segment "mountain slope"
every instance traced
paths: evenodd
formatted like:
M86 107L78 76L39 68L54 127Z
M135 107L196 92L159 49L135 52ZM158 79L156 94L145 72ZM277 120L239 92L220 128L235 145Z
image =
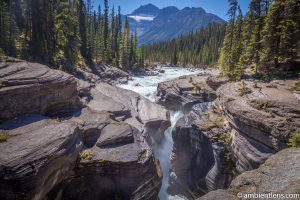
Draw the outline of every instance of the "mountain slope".
M151 4L147 4L136 9L133 13L128 15L130 23L132 30L137 30L139 38L139 44L147 44L156 42L161 41L169 40L188 33L194 31L198 30L204 27L213 22L218 23L225 23L225 21L215 15L210 13L206 13L204 9L200 8L191 8L187 7L181 10L177 8L172 6L160 9L155 6Z

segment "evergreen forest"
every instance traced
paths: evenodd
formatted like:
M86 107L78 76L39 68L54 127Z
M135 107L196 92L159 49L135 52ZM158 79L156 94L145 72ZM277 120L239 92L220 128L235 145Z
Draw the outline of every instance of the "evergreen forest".
M220 52L220 49L223 43L225 33L225 29L226 25L214 23L209 25L205 28L194 33L191 33L169 41L165 41L145 46L145 58L149 63L154 62L169 63L173 65L192 66L200 66L216 64L218 60Z
M143 66L143 53L137 46L137 34L130 29L127 17L123 26L122 23L121 8L109 8L107 0L104 0L104 8L98 7L94 9L92 0L53 0L49 1L41 0L0 0L0 53L10 56L46 64L52 67L72 73L77 66L82 67L90 67L94 64L110 64L125 69L139 66Z
M262 74L273 74L280 73L280 71L299 70L300 52L300 0L251 0L248 12L243 14L237 0L229 0L229 7L227 15L229 19L226 25L218 24L211 24L206 28L194 33L189 34L170 41L165 41L145 46L145 56L147 62L152 62L169 63L173 65L183 65L198 66L202 67L206 65L219 66L223 75L228 75L234 80L240 80L245 71L249 71L254 75L258 76Z

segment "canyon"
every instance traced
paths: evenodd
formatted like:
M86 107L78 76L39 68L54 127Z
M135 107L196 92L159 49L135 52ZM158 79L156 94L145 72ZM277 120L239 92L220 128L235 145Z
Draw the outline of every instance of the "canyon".
M133 76L121 71L114 73L116 69L107 67L98 75L78 70L74 76L39 64L7 57L0 67L1 86L0 91L0 134L6 138L0 145L0 199L7 199L124 199L197 199L235 199L238 192L261 192L280 191L284 193L298 193L300 184L299 148L287 148L288 141L300 127L300 94L289 89L295 85L296 80L277 80L267 83L248 80L234 83L223 77L218 76L216 70L206 70L166 67L160 68L148 76Z

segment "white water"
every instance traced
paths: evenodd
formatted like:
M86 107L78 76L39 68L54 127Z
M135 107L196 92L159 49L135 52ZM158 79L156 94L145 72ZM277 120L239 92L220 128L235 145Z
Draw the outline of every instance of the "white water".
M157 76L149 76L133 77L133 80L128 82L128 84L124 84L120 85L119 86L125 89L131 90L147 98L153 102L155 101L155 96L157 89L158 83L178 78L178 77L186 75L198 74L200 72L196 70L192 70L185 68L165 67L161 68L162 69L166 72ZM136 84L140 84L137 87Z
M185 68L162 67L161 69L165 70L165 73L154 76L133 77L133 80L128 82L128 84L122 84L118 86L125 89L131 90L147 98L154 103L157 89L158 83L174 79L184 75L188 75L197 74L201 71L197 70L192 70ZM176 123L184 114L180 111L170 111L170 116L171 126L165 132L164 137L162 141L158 146L157 152L156 152L162 168L163 173L163 177L162 186L159 194L160 200L180 200L184 198L171 196L167 193L167 189L169 185L170 165L170 157L172 150L173 144L172 133L172 129Z

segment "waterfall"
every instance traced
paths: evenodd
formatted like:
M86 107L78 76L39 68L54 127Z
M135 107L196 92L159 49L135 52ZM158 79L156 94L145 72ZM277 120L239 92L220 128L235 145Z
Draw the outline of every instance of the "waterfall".
M170 117L171 125L165 132L164 137L160 145L158 146L157 155L161 165L164 177L163 176L162 186L159 194L160 200L167 200L169 196L167 192L168 187L169 185L170 165L170 157L172 150L173 147L172 130L176 123L184 114L180 111L170 111Z
M175 79L181 76L197 74L201 71L197 70L192 71L186 68L163 67L165 68L161 68L166 72L163 74L159 74L155 76L151 76L133 77L133 79L126 84L121 84L117 86L126 89L131 90L143 96L153 102L155 101L155 97L158 83L170 80ZM159 195L160 200L179 200L184 198L170 196L167 191L169 185L170 167L170 157L173 147L172 130L176 123L184 114L180 111L170 111L170 116L171 126L166 130L163 138L160 144L156 145L159 147L154 151L159 160L162 168L163 176L162 186Z

